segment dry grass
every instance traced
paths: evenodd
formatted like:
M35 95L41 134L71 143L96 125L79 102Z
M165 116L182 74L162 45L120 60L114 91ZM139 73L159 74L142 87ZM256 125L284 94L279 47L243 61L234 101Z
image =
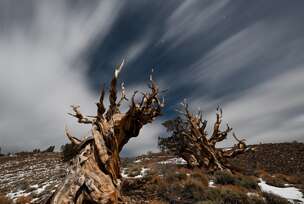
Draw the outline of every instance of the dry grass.
M263 193L263 197L265 198L267 204L290 204L290 202L287 202L289 201L285 199L270 193Z
M286 181L285 182L282 178L278 177L273 176L275 175L270 175L270 174L263 170L259 170L261 171L258 171L258 176L262 178L267 184L278 187L285 187Z
M240 174L232 174L228 172L223 171L219 171L214 173L214 181L216 184L223 185L227 185L231 187L232 185L237 186L239 186L236 188L243 188L251 190L257 190L259 189L258 185L257 180L255 177L242 175Z
M237 185L233 185L229 184L227 185L221 185L217 187L222 190L226 190L240 193L245 193L249 191L243 187Z
M195 169L192 173L191 175L190 173L191 178L192 178L200 182L203 186L208 187L209 183L209 179L208 178L204 172L201 172L203 171L199 169Z
M152 200L148 203L153 204L166 204L166 202L158 200Z
M304 184L304 183L303 179L298 176L299 177L284 175L286 174L274 174L273 177L282 181L284 181L289 184Z

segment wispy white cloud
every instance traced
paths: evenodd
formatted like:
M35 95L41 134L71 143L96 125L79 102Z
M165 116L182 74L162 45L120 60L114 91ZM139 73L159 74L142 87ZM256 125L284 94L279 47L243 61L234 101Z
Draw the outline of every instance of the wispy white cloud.
M206 118L210 120L209 129L214 121L214 112L217 104L221 104L224 111L224 121L229 123L237 134L246 139L249 143L266 142L277 142L298 140L303 142L304 140L303 134L304 130L303 123L304 122L303 118L304 114L303 110L304 98L304 92L303 90L304 84L303 80L304 74L303 64L298 69L282 74L254 87L240 95L236 98L222 104L222 100L216 100L216 101L205 98L198 98L192 103L192 107L201 107L206 110ZM231 139L226 145L231 143Z
M147 36L143 38L138 40L138 41L133 44L132 44L124 51L123 56L127 61L127 63L130 63L138 59L139 56L144 53L144 50L147 49L149 44L151 40L148 34Z
M203 91L198 89L192 91L192 100L189 101L194 109L199 107L206 112L206 117L210 122L208 127L211 129L215 116L215 111L217 104L222 105L224 112L224 121L228 121L232 126L238 135L246 138L250 143L265 142L274 142L298 140L304 142L303 134L304 130L302 125L304 112L302 111L304 99L303 67L304 65L303 55L304 43L302 36L303 30L298 29L299 22L297 17L289 15L276 18L265 18L247 26L220 42L189 67L182 70L179 80L182 84L193 84L198 87L202 87ZM252 82L251 85L240 91L238 80L243 81L243 84L245 79ZM217 93L218 89L224 90L228 86L233 86L230 92L223 92L223 95L216 97L209 95ZM233 140L229 140L226 144L230 145ZM253 75L245 75L250 72ZM256 75L252 73L256 70ZM235 80L231 82L231 77Z
M77 135L85 134L88 129L75 125L76 121L70 119L66 114L69 110L69 105L76 103L81 105L83 112L90 113L94 112L95 107L94 102L98 99L88 86L87 80L84 73L86 66L83 55L97 37L99 41L105 36L118 15L122 2L114 0L90 2L95 5L78 7L67 1L33 1L25 8L30 10L24 12L23 18L14 15L20 7L13 7L13 2L6 8L11 10L7 15L6 21L0 21L4 25L10 25L0 32L0 92L1 96L0 109L0 140L3 151L27 150L38 147L44 148L48 145L54 144L58 145L64 143L63 128L65 123L69 124ZM23 25L24 21L27 25Z
M130 156L138 155L143 154L148 152L146 151L158 152L159 150L157 142L159 136L164 136L166 131L164 127L161 125L161 121L157 120L155 122L145 125L140 131L140 133L138 137L130 139L130 142L125 145L123 152L124 154Z
M287 25L288 22L279 23L263 21L258 22L245 28L224 41L210 51L197 62L190 67L190 72L197 74L192 76L192 80L200 81L204 81L211 85L215 85L241 70L250 68L254 69L258 69L261 67L252 67L252 65L256 64L256 66L267 67L267 69L279 69L283 67L289 68L291 66L298 63L301 55L300 51L304 46L302 41L298 41L299 39L295 37L294 39L289 39L290 30L293 25Z
M163 41L171 40L172 42L171 46L175 46L183 42L188 39L188 40L196 34L200 34L204 32L213 25L214 25L224 18L226 17L223 8L231 1L227 0L216 1L200 0L189 0L187 1L183 1L177 8L170 16L166 21L166 31L161 39Z

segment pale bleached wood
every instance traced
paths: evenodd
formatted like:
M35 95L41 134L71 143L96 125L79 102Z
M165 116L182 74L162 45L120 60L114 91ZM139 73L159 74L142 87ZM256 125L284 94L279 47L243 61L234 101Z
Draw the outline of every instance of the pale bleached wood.
M67 204L71 203L82 204L94 203L103 204L108 204L123 203L123 199L120 194L120 184L121 180L120 169L120 159L119 154L125 144L133 137L137 137L141 128L146 124L152 122L155 118L161 114L161 110L164 106L164 102L160 102L159 97L159 90L154 80L150 79L150 93L143 93L143 98L140 103L135 102L133 97L129 110L122 114L119 108L122 102L127 100L124 86L122 85L121 99L116 103L117 95L116 85L120 71L121 72L124 62L115 69L111 83L109 97L110 105L107 111L103 104L104 94L104 88L101 89L101 95L97 107L97 112L96 116L86 116L81 113L79 106L72 106L74 114L69 114L77 119L79 123L88 124L92 125L91 136L83 140L76 138L66 129L66 135L72 143L76 144L78 153L76 157L72 160L66 177L63 183L46 203L53 204Z
M222 110L219 108L217 109L216 118L211 136L209 137L206 130L207 121L204 120L200 111L197 115L191 113L188 108L188 103L182 103L183 108L180 112L181 116L165 122L164 125L172 135L164 138L159 137L159 146L164 150L175 154L185 159L190 167L203 167L210 171L221 170L229 170L231 167L227 159L231 158L250 150L247 146L244 140L239 140L233 132L233 136L237 142L232 148L226 150L216 147L216 144L226 139L228 135L233 129L227 124L224 131L221 130L222 117Z

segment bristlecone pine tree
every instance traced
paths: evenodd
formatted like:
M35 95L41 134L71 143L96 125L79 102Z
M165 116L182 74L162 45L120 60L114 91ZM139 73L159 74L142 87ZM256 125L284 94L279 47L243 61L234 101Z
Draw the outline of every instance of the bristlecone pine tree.
M65 179L63 183L46 203L55 204L63 204L74 203L78 204L87 203L107 204L116 203L124 203L120 193L120 159L119 154L123 147L129 140L130 138L138 136L140 130L145 124L150 123L160 114L165 102L159 100L159 90L156 84L150 75L149 93L142 93L142 99L136 103L135 98L137 91L133 94L128 111L123 114L120 110L120 106L123 101L127 100L124 87L122 82L121 96L117 103L117 93L116 86L119 74L123 66L124 61L122 64L116 68L111 83L109 93L109 98L110 104L107 111L103 103L105 93L102 87L100 101L97 104L97 112L96 116L84 116L80 111L78 106L72 106L73 112L72 116L78 119L79 123L92 125L92 136L81 140L75 137L66 129L66 135L71 142L77 146L78 153L72 161Z
M222 109L217 108L216 119L211 137L206 131L207 121L203 119L201 110L195 115L189 111L187 103L183 102L182 105L181 115L174 119L166 121L163 124L172 135L168 137L159 137L159 146L161 150L170 152L184 159L191 168L195 167L204 168L210 171L221 170L230 170L231 167L226 159L232 158L250 149L246 145L244 140L239 140L233 132L233 136L237 141L233 148L228 149L216 148L216 144L226 139L228 134L232 131L232 128L227 125L225 130L221 132L220 128L222 121Z

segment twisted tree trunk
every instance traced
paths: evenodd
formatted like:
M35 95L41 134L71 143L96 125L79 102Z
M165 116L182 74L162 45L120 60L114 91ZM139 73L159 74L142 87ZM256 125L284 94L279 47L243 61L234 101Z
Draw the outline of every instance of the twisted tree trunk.
M155 118L161 114L161 110L165 103L159 100L159 91L156 84L150 75L150 93L143 93L141 102L135 102L134 98L137 92L133 94L129 110L125 113L121 113L119 109L122 102L127 100L124 87L122 82L121 98L117 103L117 94L116 85L119 74L123 66L124 61L121 65L116 68L111 83L109 97L110 105L107 111L103 104L104 94L104 89L102 88L99 102L97 104L97 112L96 116L84 116L80 111L78 106L72 106L74 114L69 114L78 119L79 123L92 125L92 136L81 140L71 135L66 127L66 135L72 143L76 145L79 153L71 162L67 176L62 184L48 201L47 203L56 204L60 204L77 203L75 204L90 203L106 204L123 202L120 193L120 159L119 154L123 147L129 140L130 138L138 136L139 132L143 125L152 122Z
M220 128L222 121L222 110L218 107L216 115L216 121L214 125L212 134L210 137L205 130L208 122L202 118L202 113L200 112L196 115L192 114L188 109L188 104L182 103L184 108L181 112L182 116L165 122L163 124L172 135L164 138L159 138L159 145L162 150L171 152L187 161L188 165L191 167L203 167L210 171L221 170L229 170L231 166L229 164L227 159L241 154L250 149L246 145L244 140L239 140L233 132L233 137L239 142L229 149L216 148L216 144L226 139L228 135L233 129L227 125L225 131L221 131Z

